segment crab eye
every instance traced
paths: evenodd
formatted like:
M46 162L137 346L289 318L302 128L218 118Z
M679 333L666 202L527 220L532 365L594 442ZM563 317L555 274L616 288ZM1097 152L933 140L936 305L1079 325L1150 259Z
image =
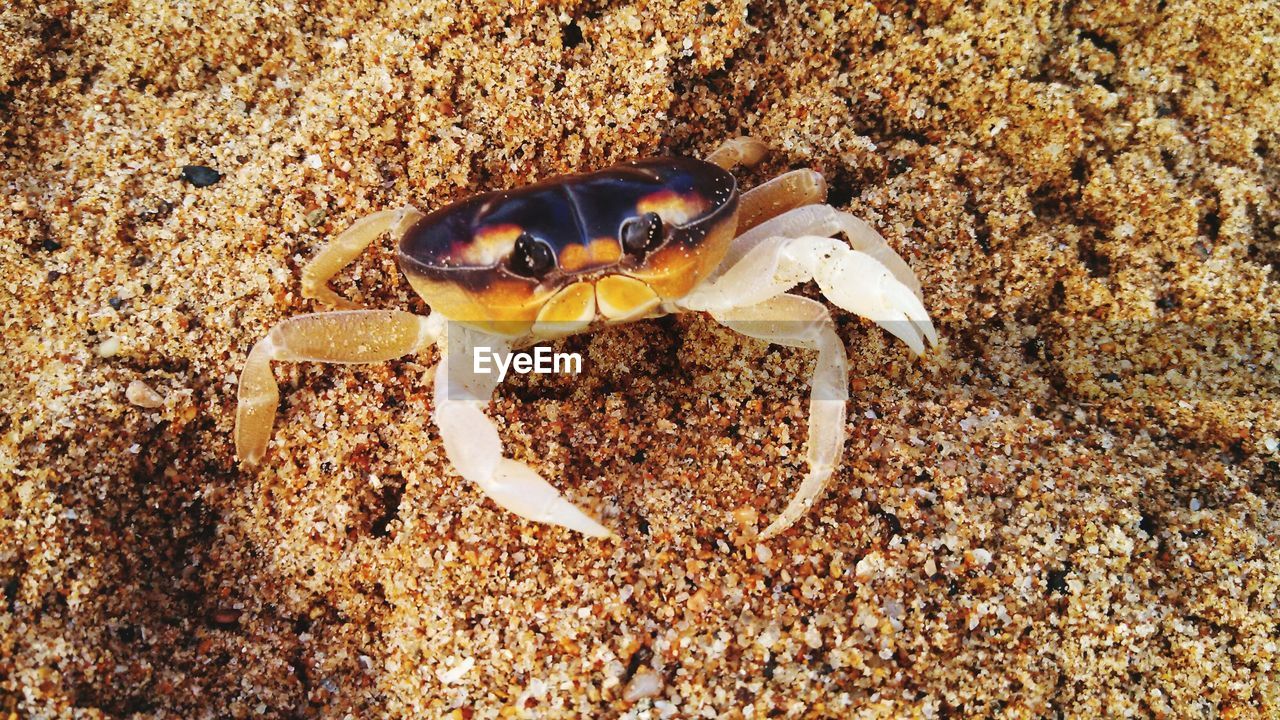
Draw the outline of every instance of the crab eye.
M627 253L638 256L655 248L663 241L663 227L661 217L656 212L648 212L638 217L628 220L623 226L621 232L622 245Z
M509 261L509 269L515 274L526 277L540 278L550 271L555 264L555 260L551 249L545 244L535 239L527 233L521 233L516 240L515 247Z

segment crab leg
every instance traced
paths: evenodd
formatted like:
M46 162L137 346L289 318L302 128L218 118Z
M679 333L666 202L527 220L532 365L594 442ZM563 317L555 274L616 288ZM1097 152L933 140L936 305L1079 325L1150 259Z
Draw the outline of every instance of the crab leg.
M441 321L435 316L419 316L407 312L388 310L358 310L330 312L298 316L278 322L250 351L239 380L235 429L234 435L237 455L246 466L254 466L264 453L270 439L279 398L279 391L270 366L272 360L296 362L311 361L334 363L367 363L382 362L422 350L434 343L441 330Z
M359 219L349 228L323 247L302 270L301 281L303 297L317 299L326 304L341 309L356 309L359 305L335 293L328 285L329 280L346 267L382 233L392 228L403 229L422 215L409 205L402 209L377 212Z
M844 350L822 305L784 293L792 287L812 279L833 304L868 318L904 341L917 354L923 353L926 343L937 344L937 334L921 301L913 273L875 232L849 215L819 206L808 206L779 215L734 240L728 256L711 279L675 303L681 309L708 312L726 326L757 338L820 350L813 383L808 453L810 471L795 497L763 534L769 538L785 530L801 516L824 489L843 447L847 363ZM809 229L848 233L858 249L832 237L781 234ZM899 277L904 271L910 286Z
M784 531L805 514L826 487L842 452L845 438L845 415L848 396L847 379L848 365L844 345L836 333L827 309L819 303L799 296L783 294L757 304L710 313L717 321L742 334L783 345L818 350L818 357L811 382L809 427L806 453L809 471L801 486L780 515L766 528L760 537L767 539Z
M535 522L560 525L594 537L611 537L613 533L580 510L524 463L504 457L496 425L484 412L498 383L497 374L469 373L465 367L450 368L451 359L465 361L473 356L476 345L486 345L492 353L502 354L511 350L508 341L455 323L449 326L447 340L442 346L442 357L436 372L435 399L435 417L448 457L459 474L477 485L483 493L505 509Z
M742 233L755 227L764 221L800 207L822 202L826 199L827 185L821 173L808 169L802 169L783 174L745 192L740 196L737 232Z
M724 141L717 149L707 156L706 160L728 170L740 165L749 166L757 164L768 151L767 145L756 139L749 137L739 137Z

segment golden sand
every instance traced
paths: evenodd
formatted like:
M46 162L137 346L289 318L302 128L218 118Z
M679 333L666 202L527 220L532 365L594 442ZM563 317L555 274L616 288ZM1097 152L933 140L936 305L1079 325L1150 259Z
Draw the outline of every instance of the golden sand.
M0 324L0 711L21 717L892 717L1277 717L1280 597L1280 333L1280 7L1267 1L1015 3L874 2L820 9L736 1L560 4L376 1L76 4L19 0L0 7ZM273 445L259 471L239 472L230 445L237 372L248 349L277 319L320 308L299 298L298 269L322 244L363 214L411 202L426 209L472 193L657 152L701 154L742 133L779 149L745 184L808 165L828 175L834 204L868 219L918 271L945 345L922 363L872 324L838 313L853 365L848 452L825 499L779 540L756 540L800 480L810 354L747 341L697 315L640 323L561 343L586 356L584 376L508 380L493 405L507 447L620 532L616 545L520 521L452 474L430 422L430 356L373 366L276 365L284 399ZM335 286L368 305L422 311L384 245L367 254ZM183 165L211 166L222 178L201 188L181 177Z

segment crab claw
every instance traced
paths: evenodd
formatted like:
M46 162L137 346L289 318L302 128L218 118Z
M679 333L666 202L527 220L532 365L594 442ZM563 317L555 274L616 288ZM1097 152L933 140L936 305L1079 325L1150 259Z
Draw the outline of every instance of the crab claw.
M786 294L788 290L813 278L826 298L844 310L866 317L903 341L917 356L938 342L938 334L924 307L915 274L876 232L859 219L820 204L793 209L766 221L734 239L722 264L705 283L679 300L677 306L685 310L706 311L727 327L767 341L819 350L812 381L807 458L810 471L782 513L761 534L762 540L779 535L804 515L825 490L844 448L848 366L845 349L824 306L811 300ZM845 234L853 244L817 233Z
M777 265L773 275L781 284L789 286L810 277L814 279L825 297L843 309L868 318L904 342L917 355L924 354L926 341L932 345L937 344L937 333L918 295L898 278L889 266L871 255L851 248L839 239L815 236L803 236L790 239L773 250L763 243L752 254L761 251L778 253Z
M912 290L897 279L890 269L870 255L849 249L841 243L833 244L831 261L819 264L815 269L814 278L825 297L841 308L870 319L908 345L917 356L925 352L925 341L934 346L938 341L937 333L930 318L920 299Z
M483 410L496 384L482 376L454 388L457 397L451 395L447 352L437 369L435 386L436 408L434 417L445 447L446 454L460 475L476 484L482 492L503 508L534 522L559 525L593 537L614 537L613 533L567 500L562 494L524 463L502 456L502 447L496 426ZM474 332L456 327L452 332Z
M485 490L486 494L498 504L516 514L536 522L560 525L592 537L614 537L613 533L571 503L526 464L509 458L502 458Z

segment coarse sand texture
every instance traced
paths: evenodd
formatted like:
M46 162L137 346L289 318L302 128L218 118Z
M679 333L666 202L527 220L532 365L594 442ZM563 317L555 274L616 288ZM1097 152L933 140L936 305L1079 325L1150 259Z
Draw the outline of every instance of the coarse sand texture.
M0 718L1051 717L1278 718L1280 706L1280 5L1266 0L1016 2L490 2L416 0L113 2L5 0L0 18ZM796 167L824 173L833 205L867 220L916 271L943 343L921 360L871 322L834 312L851 361L847 448L828 491L794 527L771 541L758 537L801 482L812 353L749 340L696 313L624 325L554 343L584 357L583 374L508 377L490 408L506 448L621 536L605 542L516 518L453 472L431 419L434 352L361 366L276 363L281 409L269 453L252 473L236 466L232 439L238 373L249 349L280 318L327 309L300 296L300 268L358 217L410 203L428 210L472 194L659 153L701 156L738 135L757 136L776 151L739 177L749 187ZM370 307L429 311L404 280L385 238L333 282L335 290Z

